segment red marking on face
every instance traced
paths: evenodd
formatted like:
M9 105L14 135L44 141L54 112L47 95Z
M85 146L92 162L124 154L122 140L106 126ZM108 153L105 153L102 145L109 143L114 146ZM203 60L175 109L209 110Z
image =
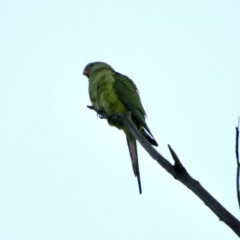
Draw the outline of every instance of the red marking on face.
M88 78L89 76L89 74L88 69L85 68L83 71L83 75L87 76Z

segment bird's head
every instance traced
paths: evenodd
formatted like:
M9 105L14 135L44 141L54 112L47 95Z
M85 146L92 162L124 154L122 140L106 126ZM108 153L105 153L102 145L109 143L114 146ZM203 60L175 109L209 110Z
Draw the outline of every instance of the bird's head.
M111 66L103 62L93 62L88 64L87 64L83 71L83 75L87 76L89 78L91 74L97 71L104 70L104 69L113 70Z

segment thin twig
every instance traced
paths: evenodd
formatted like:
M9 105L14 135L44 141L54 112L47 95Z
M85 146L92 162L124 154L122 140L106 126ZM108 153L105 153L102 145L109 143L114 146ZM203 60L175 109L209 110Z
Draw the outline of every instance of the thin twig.
M236 144L235 149L236 153L237 165L237 175L236 179L237 193L239 207L240 209L240 190L239 185L240 177L239 179L240 175L239 177L240 171L240 167L239 154L238 150L239 152L239 131L240 119L238 116L238 127L236 127Z

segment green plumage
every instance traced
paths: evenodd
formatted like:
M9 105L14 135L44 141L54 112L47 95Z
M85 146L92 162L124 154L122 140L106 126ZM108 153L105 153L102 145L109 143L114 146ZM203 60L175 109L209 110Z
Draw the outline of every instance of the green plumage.
M139 130L148 141L153 145L157 146L157 143L153 137L145 121L146 114L141 103L137 88L133 81L126 76L119 73L115 72L111 66L105 63L101 62L94 62L88 64L85 68L83 74L89 78L89 93L90 99L94 107L99 111L103 111L108 114L114 114L123 113L131 111L132 115L132 120ZM139 189L140 194L141 192L141 185L137 153L137 147L135 138L131 134L123 124L117 123L108 123L120 129L121 129L125 132L133 167L134 174L138 179Z

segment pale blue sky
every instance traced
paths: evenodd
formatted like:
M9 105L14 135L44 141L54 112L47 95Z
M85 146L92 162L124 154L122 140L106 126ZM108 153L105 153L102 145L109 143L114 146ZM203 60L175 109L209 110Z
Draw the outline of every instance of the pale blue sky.
M240 214L236 194L235 128L240 110L240 1L97 1L0 1L0 110L1 114L0 135L0 240L18 240L113 239L120 240L124 239L153 240L157 239L192 240L208 239L231 240L238 239L235 234L210 211L195 195L165 172L139 145L138 147L143 194L139 196L137 182L133 174L124 134L108 125L105 120L100 120L95 113L85 107L90 103L88 95L88 80L82 74L83 67L90 61L104 61L112 65L114 69L132 78L139 88L143 104L148 116L147 123L159 144L158 151L172 162L166 144L170 144L177 153L190 174L199 182L238 219Z

